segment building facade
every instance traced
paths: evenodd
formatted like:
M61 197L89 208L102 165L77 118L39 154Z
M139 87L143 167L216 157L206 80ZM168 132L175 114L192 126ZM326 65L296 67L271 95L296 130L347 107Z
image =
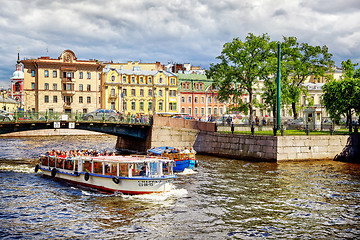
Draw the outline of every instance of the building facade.
M141 68L150 69L156 69L157 63L151 66L151 64L131 66L132 64L126 66L117 64L108 64L103 70L103 78L102 90L103 98L102 107L108 109L113 109L125 115L128 114L146 114L150 115L155 114L173 114L178 113L178 91L177 87L178 81L176 74L161 70L144 70Z
M180 99L180 112L186 114L190 115L196 118L204 118L206 119L212 116L215 117L221 116L226 113L227 109L227 104L219 102L217 91L212 88L213 81L202 74L178 74L179 83Z
M49 57L41 57L37 59L29 59L20 61L24 66L24 110L36 112L58 112L73 113L77 112L84 113L94 111L101 106L101 73L104 66L95 60L78 60L72 50L64 50L56 60Z

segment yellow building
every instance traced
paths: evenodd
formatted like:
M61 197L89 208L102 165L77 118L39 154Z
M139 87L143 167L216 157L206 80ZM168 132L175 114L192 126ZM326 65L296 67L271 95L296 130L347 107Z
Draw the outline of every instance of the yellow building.
M20 61L24 66L24 111L30 110L34 112L59 112L72 113L79 112L84 113L93 111L101 107L101 91L100 93L101 76L103 65L95 60L78 60L75 55L71 50L65 50L56 60L49 57L41 57L37 59L29 59Z
M103 70L103 78L102 91L103 97L102 108L113 109L123 114L164 114L168 113L173 114L178 113L178 94L177 77L175 74L161 70L143 70L143 65L131 66L125 66L117 64L108 64ZM151 68L151 64L148 64L147 67ZM155 64L152 64L154 69Z

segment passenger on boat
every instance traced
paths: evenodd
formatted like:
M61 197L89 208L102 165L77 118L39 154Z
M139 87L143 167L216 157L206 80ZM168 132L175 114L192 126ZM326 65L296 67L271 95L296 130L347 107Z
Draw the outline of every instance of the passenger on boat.
M144 166L143 165L142 169L139 174L141 176L145 176L146 174L146 167Z
M190 148L190 153L192 153L196 154L196 152L191 146Z
M185 148L181 153L190 153L189 149L186 147Z

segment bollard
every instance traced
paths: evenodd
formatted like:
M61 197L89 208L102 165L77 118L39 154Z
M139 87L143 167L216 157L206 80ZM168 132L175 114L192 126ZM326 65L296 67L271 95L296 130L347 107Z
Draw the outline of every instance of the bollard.
M330 130L330 135L333 135L334 133L333 123L332 125L331 123Z
M254 126L255 125L251 125L251 134L254 135L254 130L255 132Z
M276 136L277 134L277 129L275 125L273 128L273 135Z
M282 124L280 128L281 136L284 136L284 128Z
M231 131L233 135L234 132L234 126L232 122L231 127Z
M307 124L305 130L306 135L309 135L309 128Z

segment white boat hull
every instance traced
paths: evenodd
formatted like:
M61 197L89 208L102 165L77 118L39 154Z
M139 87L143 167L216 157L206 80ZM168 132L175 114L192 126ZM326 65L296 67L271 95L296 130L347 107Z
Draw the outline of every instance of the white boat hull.
M103 175L91 173L88 173L88 178L86 182L86 172L77 173L73 171L64 169L56 169L56 173L54 177L52 173L53 168L49 168L48 166L40 166L39 170L41 170L44 175L58 179L60 179L85 186L97 189L103 191L114 193L133 194L139 194L158 193L167 192L171 190L173 186L173 181L174 177L140 177L130 177L132 178L124 177L117 177L119 183L116 183L117 179L113 180L114 176L108 175Z

